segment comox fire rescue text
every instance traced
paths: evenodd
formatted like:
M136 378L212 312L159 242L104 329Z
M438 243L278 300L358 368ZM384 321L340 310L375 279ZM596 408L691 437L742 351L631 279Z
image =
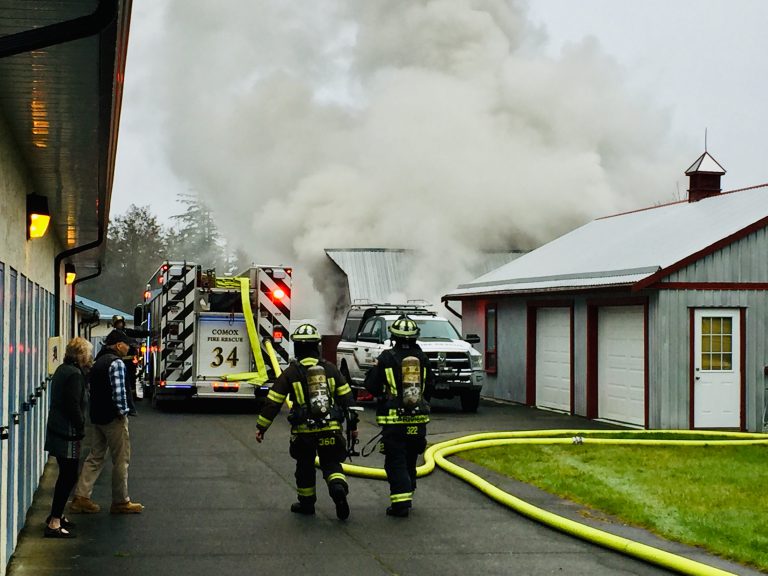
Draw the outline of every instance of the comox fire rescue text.
M274 380L288 363L291 353L288 335L290 318L292 269L284 266L254 266L235 276L217 277L214 269L204 270L195 263L165 261L147 283L143 304L137 307L137 321L151 333L145 343L141 376L144 395L158 405L170 400L197 397L255 398L265 396Z

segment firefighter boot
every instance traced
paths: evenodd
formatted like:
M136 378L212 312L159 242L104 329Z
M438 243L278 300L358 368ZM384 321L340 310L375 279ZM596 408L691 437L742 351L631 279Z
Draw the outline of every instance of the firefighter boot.
M349 517L350 511L349 505L347 499L348 488L346 484L342 482L333 482L329 484L329 492L335 504L337 518L341 520L345 520Z
M394 503L386 509L386 513L388 516L399 517L409 517L410 507L407 502L397 502Z
M291 506L290 511L298 514L309 515L315 515L315 498L313 497L298 496L298 502L294 502Z

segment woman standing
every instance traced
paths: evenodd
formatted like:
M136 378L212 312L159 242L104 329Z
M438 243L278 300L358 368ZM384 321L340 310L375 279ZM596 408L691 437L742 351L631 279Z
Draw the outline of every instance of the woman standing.
M74 526L63 514L64 508L71 492L77 481L81 445L81 441L85 434L85 415L87 407L87 391L85 373L93 363L93 345L83 338L75 337L67 345L63 362L56 370L52 378L51 387L51 401L48 419L45 449L57 459L59 472L54 491L51 513L47 520L44 536L51 538L71 538L76 537L71 530Z

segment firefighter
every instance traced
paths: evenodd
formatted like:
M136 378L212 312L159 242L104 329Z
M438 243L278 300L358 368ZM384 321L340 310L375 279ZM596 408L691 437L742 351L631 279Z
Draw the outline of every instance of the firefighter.
M319 344L322 336L312 324L302 324L291 334L295 357L286 369L276 380L268 394L266 402L257 421L256 441L261 443L265 434L287 398L291 400L291 409L288 419L291 425L290 454L296 461L295 475L298 497L298 501L292 504L291 511L298 514L311 515L315 513L316 487L315 457L319 455L320 467L331 497L335 504L337 517L342 520L348 519L350 511L347 500L348 486L342 467L347 451L342 431L343 419L348 418L352 434L356 436L357 416L349 411L353 398L351 388L335 365L320 358Z
M433 378L428 359L416 341L420 331L415 321L406 316L400 316L389 328L394 345L392 349L383 351L366 376L365 387L377 400L377 422L382 428L382 441L385 460L385 469L390 487L390 505L386 510L387 516L408 517L412 504L413 493L416 488L416 464L418 457L426 449L426 426L429 421L429 407L425 399L425 390L431 390Z

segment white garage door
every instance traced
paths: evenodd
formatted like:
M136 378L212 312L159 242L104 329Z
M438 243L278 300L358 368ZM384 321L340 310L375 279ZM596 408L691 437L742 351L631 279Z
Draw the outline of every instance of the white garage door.
M537 313L536 336L536 406L567 411L571 411L571 361L570 308L538 308Z
M643 306L628 306L626 307L601 307L598 314L598 413L600 418L645 426L644 324Z

